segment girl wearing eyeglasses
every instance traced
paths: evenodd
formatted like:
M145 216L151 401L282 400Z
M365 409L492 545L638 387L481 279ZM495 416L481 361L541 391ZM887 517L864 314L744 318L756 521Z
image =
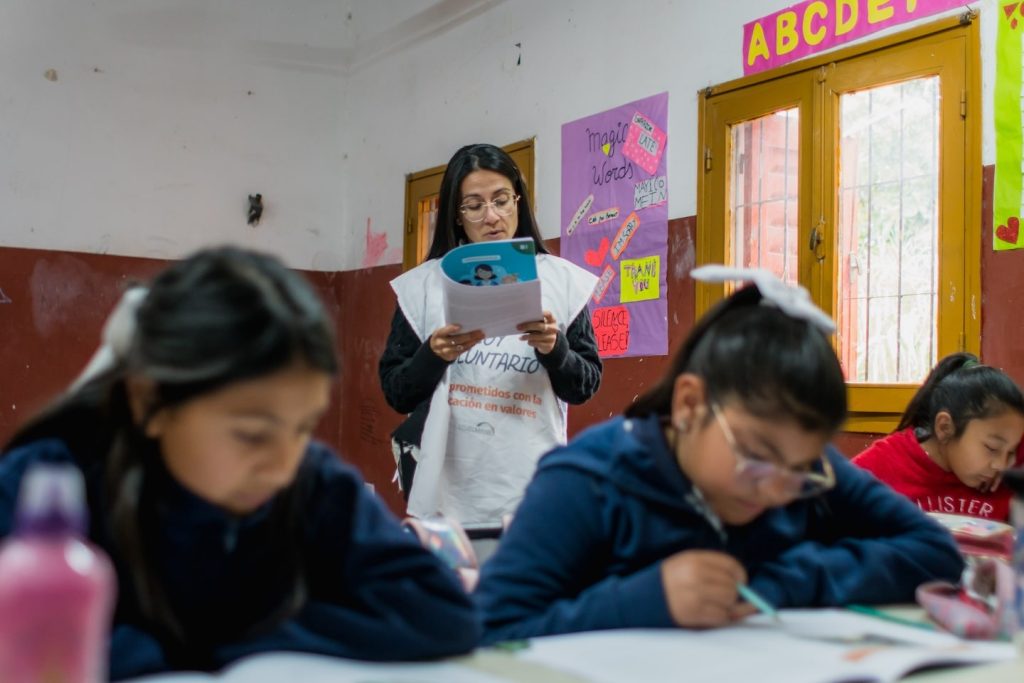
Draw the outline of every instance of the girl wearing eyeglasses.
M568 445L545 455L499 550L484 567L476 595L485 615L485 642L589 630L638 627L715 627L752 615L754 608L738 596L745 585L775 608L911 601L918 584L933 579L958 579L962 561L949 535L914 505L844 459L828 442L846 418L845 381L828 336L835 326L807 297L805 290L787 287L764 271L736 271L707 266L692 273L696 278L755 280L714 307L694 327L661 380L618 417L587 430Z
M999 369L980 364L976 357L968 353L956 353L948 356L936 365L909 404L894 433L877 441L852 460L853 464L870 471L881 480L912 500L925 511L1008 521L1011 491L999 487L1003 472L1014 465L1024 430L1024 397L1015 382Z
M476 144L460 148L448 163L442 182L435 231L426 262L391 281L398 300L387 345L379 365L382 388L391 407L409 416L392 435L400 483L409 502L409 514L422 517L440 512L461 522L473 536L499 533L502 517L514 511L542 453L566 441L566 404L582 404L598 390L602 369L595 336L586 305L597 279L582 268L549 253L541 240L520 169L506 152L492 145ZM521 335L484 339L482 332L444 324L440 259L459 244L516 238L531 237L536 245L538 275L542 285L544 320L522 321ZM473 284L498 284L493 272L490 279L474 279Z

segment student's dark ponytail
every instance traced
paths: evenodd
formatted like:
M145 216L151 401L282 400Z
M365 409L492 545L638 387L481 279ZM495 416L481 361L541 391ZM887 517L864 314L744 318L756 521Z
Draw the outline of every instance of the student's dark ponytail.
M911 427L915 428L919 439L924 440L932 435L936 415L943 411L950 413L954 426L954 438L959 437L971 420L988 418L1010 409L1024 416L1024 396L1015 382L999 369L981 364L974 354L961 352L946 356L931 371L908 405L897 427L897 431Z
M696 323L663 378L625 411L628 416L669 415L676 377L684 373L692 373L703 378L709 400L721 403L736 400L748 411L759 417L795 419L805 429L833 433L846 418L846 388L840 365L827 336L810 322L788 315L772 305L761 305L762 297L757 287L751 284L718 303Z
M184 648L187 642L183 627L176 615L156 575L151 549L145 541L147 529L156 528L155 506L146 504L150 499L146 491L153 467L160 457L156 442L146 438L140 429L135 426L126 387L122 380L108 384L109 399L106 405L111 431L106 457L104 485L107 492L107 523L124 565L123 569L128 572L141 615L171 647Z

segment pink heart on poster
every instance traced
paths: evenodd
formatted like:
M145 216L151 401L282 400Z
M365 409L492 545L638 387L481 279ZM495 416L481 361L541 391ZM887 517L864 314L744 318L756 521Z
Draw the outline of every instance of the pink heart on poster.
M1006 225L999 225L996 230L996 236L1001 240L1012 244L1016 244L1018 239L1019 234L1020 222L1018 217L1014 216L1008 219Z
M1004 13L1006 17L1010 22L1011 29L1016 30L1018 23L1018 19L1014 15L1021 3L1015 2L1003 6Z
M598 267L602 264L610 246L608 238L604 237L601 241L597 250L586 250L584 256L586 263L594 267Z

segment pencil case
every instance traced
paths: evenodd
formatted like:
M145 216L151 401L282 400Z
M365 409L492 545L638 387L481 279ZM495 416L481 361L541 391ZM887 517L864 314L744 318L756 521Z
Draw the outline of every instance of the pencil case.
M927 582L916 589L916 598L930 618L946 630L960 637L972 639L999 639L1012 637L1014 630L1014 598L1015 584L1013 571L1007 562L991 558L970 558L960 586L945 582Z

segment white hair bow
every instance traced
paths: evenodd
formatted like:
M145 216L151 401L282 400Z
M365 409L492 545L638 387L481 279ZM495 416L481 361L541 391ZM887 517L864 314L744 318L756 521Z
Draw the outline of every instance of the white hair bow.
M126 290L104 324L100 346L94 354L85 368L72 384L69 391L74 391L95 377L109 370L121 359L126 356L132 344L137 326L136 315L149 290L140 286Z
M729 267L722 265L705 265L691 271L690 276L703 282L716 283L733 281L752 282L758 289L762 297L762 305L774 305L791 317L805 320L827 334L833 333L836 329L834 321L812 302L809 292L804 287L787 285L768 270L761 268L747 268Z

